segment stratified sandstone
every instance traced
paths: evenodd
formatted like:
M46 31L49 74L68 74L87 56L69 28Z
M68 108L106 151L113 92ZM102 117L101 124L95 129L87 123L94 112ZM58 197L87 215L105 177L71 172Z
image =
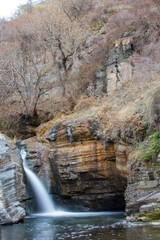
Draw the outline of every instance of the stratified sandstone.
M15 223L23 219L25 215L25 211L23 207L21 206L20 202L25 192L25 186L23 182L22 164L18 149L16 149L16 147L12 142L12 141L5 136L1 134L0 135L0 224L6 224Z
M124 209L124 192L126 185L126 169L124 166L120 167L120 162L116 162L116 146L113 142L109 142L104 146L98 136L99 126L98 118L91 117L90 118L78 119L62 122L57 125L52 127L48 132L47 138L50 142L51 148L49 159L52 175L52 190L54 194L56 194L61 204L66 204L72 206L73 209L90 210L117 210Z

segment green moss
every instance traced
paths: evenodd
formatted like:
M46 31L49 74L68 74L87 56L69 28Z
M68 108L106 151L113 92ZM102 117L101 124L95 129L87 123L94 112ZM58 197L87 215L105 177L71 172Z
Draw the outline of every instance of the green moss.
M160 151L160 134L159 132L155 132L154 134L149 136L148 139L148 141L144 143L139 145L137 149L139 151L139 155L140 155L138 159L138 160L142 161L146 160L147 161L151 160L153 155L156 153L158 154ZM153 166L157 166L158 168L159 164L155 163L153 163Z
M137 214L138 219L139 218L145 216L143 215L139 213L140 214Z
M160 220L160 208L156 207L153 212L147 212L143 214L141 213L137 214L137 218L147 218L151 220Z
M145 217L149 218L153 220L160 220L160 209L155 209L155 211L151 213L147 213L146 212Z
M99 35L104 35L108 32L104 30L100 32Z
M25 148L25 149L27 153L29 153L29 149L27 145Z
M90 28L90 31L99 31L102 27L103 25L101 21L97 21L93 22Z
M160 168L160 164L158 163L152 163L151 168L150 166L150 170L156 170Z
M129 30L129 31L131 34L134 30L135 32L135 26L132 26Z

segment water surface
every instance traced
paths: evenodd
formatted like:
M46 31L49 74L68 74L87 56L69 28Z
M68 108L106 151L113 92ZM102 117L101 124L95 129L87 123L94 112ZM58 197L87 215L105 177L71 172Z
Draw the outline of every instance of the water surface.
M96 214L92 213L91 215L87 214L68 215L64 216L61 215L53 217L45 216L41 217L37 216L33 216L25 219L24 223L5 226L1 226L1 240L73 240L71 239L80 240L143 240L160 240L160 226L133 226L131 227L123 225L124 217L124 213L113 213L109 212L109 213Z

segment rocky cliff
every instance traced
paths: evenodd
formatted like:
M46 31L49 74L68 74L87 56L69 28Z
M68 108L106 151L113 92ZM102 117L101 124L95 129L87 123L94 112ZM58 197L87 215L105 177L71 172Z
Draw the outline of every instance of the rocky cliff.
M6 224L15 223L23 219L25 215L25 211L21 204L22 199L25 193L25 186L23 182L23 176L22 163L20 155L18 150L11 140L4 135L0 134L0 167L1 165L0 172L0 224Z
M124 195L124 191L126 187L127 175L126 163L124 147L117 148L114 142L103 143L99 135L100 127L98 117L84 117L76 119L63 121L50 127L42 138L38 138L39 144L31 139L24 142L28 145L28 161L35 169L43 182L48 183L49 190L53 195L57 205L65 207L74 210L81 210L86 211L90 210L94 211L107 210L121 210L125 208ZM49 170L51 182L47 181ZM42 152L44 157L41 162L41 156ZM123 161L119 161L120 155L123 159ZM39 143L43 139L43 144ZM42 128L39 132L43 132ZM44 145L46 146L44 150ZM40 157L38 161L38 156Z
M52 148L49 155L49 160L51 168L53 181L52 184L53 193L58 195L62 201L66 202L78 209L87 210L117 210L124 209L124 191L126 184L126 176L121 173L120 166L117 166L116 157L116 145L112 142L108 142L106 146L103 146L102 142L99 138L98 131L100 129L99 122L97 118L92 117L92 118L77 119L63 122L53 127L46 138L50 141Z

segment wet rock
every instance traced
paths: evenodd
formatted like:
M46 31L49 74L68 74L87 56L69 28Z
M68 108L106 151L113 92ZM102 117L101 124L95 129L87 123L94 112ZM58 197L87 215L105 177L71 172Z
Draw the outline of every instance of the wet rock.
M11 140L4 135L0 135L0 224L6 224L15 223L20 221L24 218L25 214L25 211L21 204L22 199L25 192L25 186L23 182L23 175L21 158L18 150Z
M49 149L44 142L38 142L38 139L36 138L32 138L24 141L24 143L27 149L27 156L26 161L29 168L36 173L41 180L47 188L50 193L50 187L51 183L50 176L50 170L48 161ZM53 141L54 143L54 140Z

